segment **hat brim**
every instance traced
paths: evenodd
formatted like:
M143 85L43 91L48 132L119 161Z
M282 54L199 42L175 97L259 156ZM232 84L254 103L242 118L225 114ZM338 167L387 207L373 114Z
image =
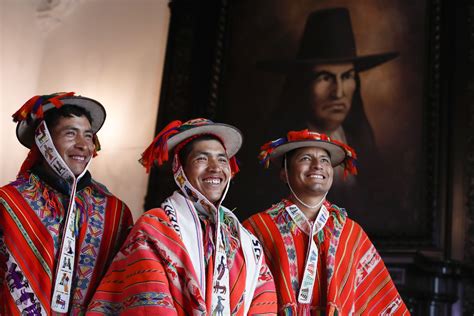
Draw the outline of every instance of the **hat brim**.
M62 98L61 101L64 105L75 105L88 111L92 117L91 127L94 134L100 130L104 123L106 116L106 111L102 104L95 100L86 97L78 96L71 96L73 97ZM16 132L17 137L21 144L28 148L31 148L34 142L34 130L36 127L39 120L33 117L33 119L20 121L17 125ZM43 105L43 113L44 113L56 107L51 103L47 103Z
M286 153L299 148L310 147L316 147L321 148L327 151L330 157L332 166L336 166L343 162L346 156L344 149L340 146L326 141L320 140L302 140L283 144L275 148L275 149L270 155L270 159L278 166L280 167L282 159Z
M236 128L230 125L219 123L215 123L207 125L203 125L190 128L179 133L174 135L168 139L168 151L171 152L178 144L187 139L194 136L199 135L208 134L217 136L224 144L226 151L228 157L231 158L238 152L241 147L243 141L243 137L241 132Z
M320 64L331 64L346 63L350 62L354 63L355 70L359 72L370 69L395 58L400 54L397 52L390 52L386 53L361 56L351 56L336 58L324 58L304 59L282 60L275 60L261 61L257 63L257 68L265 71L279 73L289 73L296 70L301 70L310 68Z

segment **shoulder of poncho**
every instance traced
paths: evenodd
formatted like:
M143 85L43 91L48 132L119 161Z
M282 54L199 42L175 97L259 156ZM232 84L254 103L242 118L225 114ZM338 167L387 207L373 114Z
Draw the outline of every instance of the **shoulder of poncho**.
M90 187L91 187L96 190L104 194L105 195L109 196L113 196L113 194L109 191L107 187L101 183L93 179L91 179L91 182Z
M24 172L22 173L17 175L17 178L4 186L1 188L6 187L17 187L28 182L41 182L43 183L44 181L36 175L30 172Z
M16 190L21 194L23 193L21 189L21 187L25 186L26 185L29 187L38 188L38 189L43 185L45 185L44 181L40 178L34 174L30 172L24 172L20 174L19 174L15 180L5 185L0 187L0 189L7 190L15 189Z
M277 203L272 205L271 207L261 213L263 213L269 215L270 217L274 217L276 216L285 209L285 205L284 201L281 201Z
M347 211L343 208L339 207L335 204L330 204L330 207L328 207L328 210L330 214L334 219L336 221L340 224L342 224L348 220L350 220L347 215Z
M156 230L162 231L164 230L171 229L166 233L171 233L174 229L168 217L163 209L159 208L155 208L149 210L143 214L138 218L136 222L133 226L132 230L129 235L129 237L134 236L133 238L137 238L141 239L148 235L154 235L153 231ZM151 230L150 227L154 227Z
M149 210L142 214L138 220L137 221L137 225L140 221L144 221L146 217L147 218L150 218L154 220L157 220L161 222L170 222L169 218L166 213L162 208L158 207Z

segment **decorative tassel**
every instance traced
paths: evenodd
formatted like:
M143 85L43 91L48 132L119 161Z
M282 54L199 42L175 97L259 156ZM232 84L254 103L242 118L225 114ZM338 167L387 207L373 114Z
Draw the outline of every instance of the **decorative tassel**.
M356 161L357 157L356 153L353 148L339 141L335 140L331 141L343 148L346 154L346 155L345 159L343 163L344 167L343 179L345 180L349 174L353 175L357 175L358 174L356 166Z
M295 315L295 311L293 310L294 308L293 306L289 306L287 307L282 310L282 314L285 316L291 316Z
M43 105L48 103L52 103L56 108L59 108L64 104L59 100L63 98L74 96L75 92L68 92L66 93L60 93L49 95L40 96L40 95L32 97L17 111L12 115L14 122L19 122L25 120L33 115L34 115L38 118L43 118L44 113L43 109Z
M289 140L286 138L279 138L279 139L272 141L268 142L265 144L261 146L261 151L259 155L258 154L258 158L261 164L263 164L265 168L268 168L270 163L270 158L271 154L275 149L276 148L282 144L286 143Z
M42 195L45 201L46 208L50 211L54 218L56 218L63 215L64 211L62 206L58 200L55 194L51 194L50 190L48 188L44 187L42 191Z
M153 141L146 150L142 154L142 158L138 161L146 168L146 172L149 173L152 166L155 160L157 161L158 165L161 165L168 160L168 154L167 140L173 135L179 132L178 128L182 125L182 121L176 120L171 122L157 135Z
M265 168L268 168L270 161L270 157L273 151L279 146L283 144L291 142L295 142L305 140L311 140L322 141L335 144L339 146L343 149L345 153L345 157L343 162L344 170L343 175L343 179L346 179L349 174L353 175L357 175L356 160L357 156L354 150L348 145L336 140L333 140L329 137L327 135L309 131L308 129L298 131L289 131L286 138L280 138L276 140L268 142L261 147L261 151L258 157L261 164L264 164Z
M53 94L50 98L46 97L47 99L46 98L47 103L51 103L57 108L59 108L63 106L63 102L60 101L60 99L62 99L66 97L69 97L74 96L75 93L73 92L64 93L66 92L63 93Z
M337 316L338 314L338 312L335 306L334 305L330 305L328 311L327 315L330 316Z
M94 148L93 157L96 157L98 155L98 151L102 150L101 149L101 145L98 137L95 133L93 137Z
M299 304L298 307L298 311L297 315L300 316L310 316L311 314L310 308L310 304Z
M31 98L21 107L21 108L12 115L14 123L15 122L17 122L25 120L30 113L32 112L33 108L40 96L35 96Z
M237 160L235 156L233 156L229 161L231 172L231 176L233 177L240 171Z

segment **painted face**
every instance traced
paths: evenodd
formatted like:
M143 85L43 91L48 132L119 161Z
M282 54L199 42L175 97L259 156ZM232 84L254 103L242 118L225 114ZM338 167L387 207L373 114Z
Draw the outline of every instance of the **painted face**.
M341 64L324 64L318 65L313 69L314 77L311 86L310 96L311 112L313 116L313 123L324 132L331 132L335 130L342 124L348 113L351 107L353 95L356 88L355 72L353 63L345 63Z
M83 172L92 156L94 151L93 132L89 120L84 116L75 116L71 117L60 117L56 125L52 128L50 130L53 142L59 154L76 177Z
M207 198L210 202L215 203L220 200L230 178L231 174L229 162L224 148L220 142L216 140L203 140L194 142L192 149L186 158L184 171L191 185Z
M319 202L320 199L328 192L331 187L333 179L333 169L328 152L323 149L315 147L307 147L297 149L287 162L288 179L293 190L300 199L309 203L313 201Z

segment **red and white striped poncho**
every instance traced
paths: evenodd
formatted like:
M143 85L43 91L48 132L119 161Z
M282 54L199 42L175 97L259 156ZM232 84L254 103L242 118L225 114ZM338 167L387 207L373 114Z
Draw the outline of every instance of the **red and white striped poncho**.
M0 315L52 315L51 304L55 273L58 263L58 255L66 211L70 196L60 192L49 185L35 174L28 171L20 174L16 181L0 188ZM83 315L93 294L108 266L124 241L132 224L132 217L127 205L107 191L105 187L94 181L88 177L87 185L78 190L75 197L79 230L76 242L76 262L67 262L75 265L73 280L63 280L71 286L72 295L68 315Z
M289 215L285 207L292 205L291 201L284 199L279 203L263 212L254 215L242 224L257 236L262 243L266 257L275 280L278 295L279 315L410 315L395 286L380 256L364 231L357 223L347 218L345 211L325 200L324 206L329 210L330 217L320 234L314 236L318 249L319 254L317 268L317 274L310 306L306 308L297 302L298 293L303 275L309 239L307 235L300 230Z
M206 260L205 276L207 280L205 290L201 290L198 274L192 262L190 245L185 244L176 227L180 223L161 207L149 211L140 217L101 283L88 308L87 315L223 315L222 311L211 310L211 296L222 289L212 288L213 272L213 260ZM226 248L228 261L229 274L230 302L221 302L230 305L231 315L276 315L277 305L274 281L264 258L260 257L261 261L256 275L248 275L243 251L243 247L252 247L252 244L242 244L236 230L242 229L244 234L250 235L241 225L228 218L224 222L222 233L233 246ZM256 278L252 297L246 297L246 277ZM203 232L210 223L202 221ZM175 193L175 198L183 200L183 196ZM204 247L210 246L207 239ZM178 217L181 210L177 209Z

